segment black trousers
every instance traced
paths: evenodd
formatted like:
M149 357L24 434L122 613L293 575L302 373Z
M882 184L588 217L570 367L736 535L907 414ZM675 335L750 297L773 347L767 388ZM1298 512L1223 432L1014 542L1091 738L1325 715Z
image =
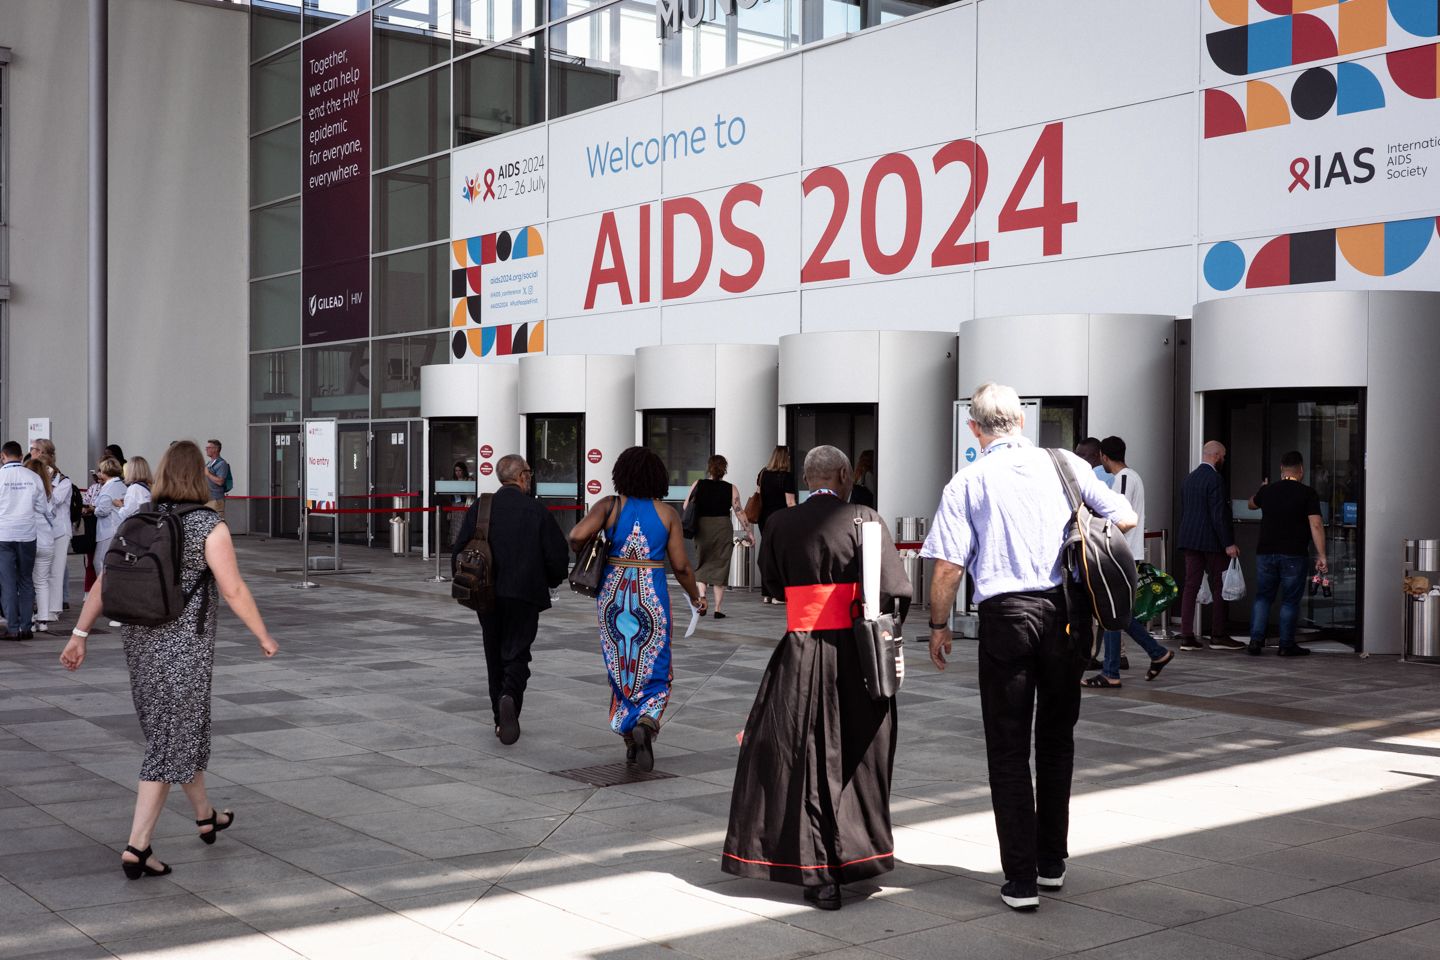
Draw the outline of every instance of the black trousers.
M1038 860L1062 860L1068 857L1068 819L1074 755L1073 728L1078 719L1081 694L1079 683L1090 647L1091 629L1087 618L1068 631L1066 604L1061 589L1046 592L1006 594L983 601L979 607L979 681L991 793L1003 869L1007 880L1034 881ZM1035 780L1032 788L1030 762L1033 723Z
M518 716L530 674L531 650L538 626L539 606L519 600L497 598L494 611L478 615L487 663L489 693L496 724L498 721L498 707L501 697L508 694L514 699Z

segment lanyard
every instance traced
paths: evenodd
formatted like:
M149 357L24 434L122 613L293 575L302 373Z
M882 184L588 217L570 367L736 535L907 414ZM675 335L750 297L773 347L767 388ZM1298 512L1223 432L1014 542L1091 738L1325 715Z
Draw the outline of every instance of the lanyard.
M997 450L1008 448L1019 448L1026 445L1020 440L1012 438L995 439L984 451L984 455L988 455Z

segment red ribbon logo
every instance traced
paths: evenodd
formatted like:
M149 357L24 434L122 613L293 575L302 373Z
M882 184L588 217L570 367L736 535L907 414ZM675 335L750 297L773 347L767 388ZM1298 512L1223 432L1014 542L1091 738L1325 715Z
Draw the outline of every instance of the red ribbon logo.
M1307 191L1311 188L1308 182L1309 160L1304 157L1297 157L1290 165L1289 170L1293 178L1287 192L1293 192L1297 186L1302 187Z
M494 184L496 177L496 173L494 169L485 170L484 179L484 193L482 200L495 197Z

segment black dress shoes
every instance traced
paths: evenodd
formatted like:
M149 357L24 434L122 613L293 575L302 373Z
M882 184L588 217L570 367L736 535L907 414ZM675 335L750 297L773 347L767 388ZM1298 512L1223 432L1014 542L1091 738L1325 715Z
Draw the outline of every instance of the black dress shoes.
M803 888L805 900L820 910L839 910L842 905L842 900L839 886L835 883L818 886L807 886Z

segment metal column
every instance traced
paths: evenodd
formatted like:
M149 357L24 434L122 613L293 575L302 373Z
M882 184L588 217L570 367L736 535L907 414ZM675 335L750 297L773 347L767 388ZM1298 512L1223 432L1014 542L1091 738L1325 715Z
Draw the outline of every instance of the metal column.
M90 0L88 24L89 28L88 207L88 444L91 464L98 462L107 441L108 421L108 237L108 0Z

